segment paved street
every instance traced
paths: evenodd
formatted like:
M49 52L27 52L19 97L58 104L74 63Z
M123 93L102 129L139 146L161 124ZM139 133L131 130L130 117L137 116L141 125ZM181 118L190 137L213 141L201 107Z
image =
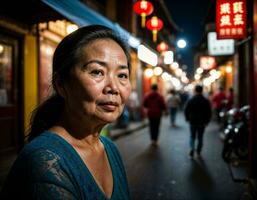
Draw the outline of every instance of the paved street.
M163 118L161 128L159 147L151 147L148 132L148 127L135 132L129 135L120 138L115 141L120 150L124 160L133 199L138 200L155 200L159 199L186 200L197 200L240 199L245 190L245 186L241 183L237 183L233 181L229 172L227 164L222 160L220 155L223 144L219 137L218 129L217 125L213 122L206 129L204 140L204 146L201 159L199 158L190 159L188 155L189 149L189 131L188 127L181 112L177 120L178 127L174 128L169 125L169 121L167 117Z

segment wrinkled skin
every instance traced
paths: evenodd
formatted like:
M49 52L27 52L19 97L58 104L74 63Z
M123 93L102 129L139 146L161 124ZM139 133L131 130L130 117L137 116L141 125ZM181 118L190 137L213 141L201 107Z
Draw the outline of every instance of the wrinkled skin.
M126 101L130 95L131 87L129 79L129 71L127 63L127 58L121 47L114 41L110 39L99 39L92 42L82 49L80 61L74 68L71 76L71 80L58 90L65 99L66 105L65 113L66 111L66 116L71 115L74 120L78 120L87 124L91 123L95 125L100 124L98 125L109 123L114 121L121 115Z

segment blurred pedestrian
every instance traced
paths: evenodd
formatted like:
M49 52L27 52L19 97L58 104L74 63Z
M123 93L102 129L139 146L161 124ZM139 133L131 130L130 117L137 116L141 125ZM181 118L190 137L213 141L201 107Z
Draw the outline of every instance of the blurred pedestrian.
M197 139L198 143L197 144L196 152L199 157L201 154L202 149L203 145L203 139L204 131L206 126L209 122L211 118L211 105L209 100L203 96L202 91L203 91L203 87L199 85L196 85L194 90L195 94L194 95L187 103L184 110L186 121L188 121L190 125L190 149L189 156L192 157L194 156L195 148L195 140Z
M219 124L220 120L221 122L219 114L221 111L221 110L225 108L226 101L227 99L226 100L226 95L224 91L223 87L219 87L217 92L213 95L212 102L214 110L215 110L216 118Z
M234 91L232 87L230 87L228 91L227 98L227 110L231 109L234 105Z
M212 102L213 96L213 91L211 89L206 95L206 96L210 102Z
M187 91L183 90L179 93L180 95L181 102L180 105L181 110L184 110L184 107L187 101L188 101L189 95Z
M125 105L122 113L118 119L116 121L117 128L127 128L129 124L130 115L129 110L127 105Z
M130 119L133 121L138 121L140 117L139 114L139 112L140 108L139 110L140 105L139 98L137 93L136 90L132 90L132 91L127 102L128 107L130 116Z
M115 121L120 115L129 96L131 87L129 79L130 64L129 55L126 45L120 37L113 31L106 27L98 25L91 25L79 29L64 38L56 48L53 59L53 67L52 82L55 92L43 104L38 107L33 116L29 136L29 142L20 153L9 174L3 187L1 199L61 199L65 200L84 199L92 200L101 199L130 199L129 191L123 163L116 145L106 137L100 135L101 129L107 124Z
M143 101L143 105L147 110L147 114L149 122L150 130L150 134L152 142L152 145L157 145L159 133L159 129L163 112L167 112L167 109L166 104L164 98L161 94L158 93L158 88L157 84L153 84L151 87L151 91L146 95Z
M171 126L175 127L176 125L176 118L177 112L179 108L181 101L179 94L178 96L175 90L173 89L172 88L169 92L168 96L167 94L167 98L166 100L170 116L170 120Z

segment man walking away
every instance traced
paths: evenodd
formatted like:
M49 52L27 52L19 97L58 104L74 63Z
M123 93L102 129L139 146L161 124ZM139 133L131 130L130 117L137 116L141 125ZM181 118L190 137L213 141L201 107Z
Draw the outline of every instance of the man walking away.
M147 110L147 114L149 122L150 128L150 132L152 143L152 145L157 145L158 138L159 132L159 128L163 111L167 112L166 111L166 106L164 98L161 94L158 93L158 86L155 84L154 83L151 87L151 92L148 93L145 97L143 101L143 105Z
M209 100L202 95L203 87L199 85L196 85L194 90L195 94L194 95L187 103L184 111L186 120L189 122L190 126L190 152L189 154L191 158L194 156L195 147L195 143L196 137L198 141L196 151L198 156L200 156L202 150L203 144L203 139L204 131L206 126L209 122L211 118L211 105Z

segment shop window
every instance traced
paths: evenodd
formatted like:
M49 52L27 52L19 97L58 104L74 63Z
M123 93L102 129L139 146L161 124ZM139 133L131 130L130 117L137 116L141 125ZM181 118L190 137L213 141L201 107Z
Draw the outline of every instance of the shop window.
M47 99L52 93L51 81L52 75L52 64L53 54L57 44L54 43L47 39L43 39L41 42L40 49L40 58L39 77L39 102L41 102Z
M0 43L0 106L4 106L10 104L12 104L13 98L12 99L13 89L13 75L12 58L13 50L12 46L3 44L4 43Z

